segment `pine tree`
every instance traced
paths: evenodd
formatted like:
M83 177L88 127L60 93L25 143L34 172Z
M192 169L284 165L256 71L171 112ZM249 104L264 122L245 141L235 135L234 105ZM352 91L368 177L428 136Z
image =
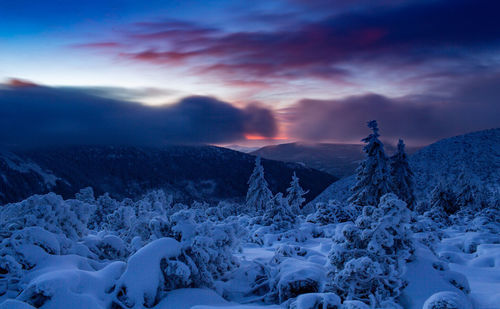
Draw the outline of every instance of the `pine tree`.
M272 198L272 193L268 187L268 184L264 177L264 170L261 161L260 157L257 157L255 161L255 167L248 181L249 186L246 198L246 204L248 208L253 210L257 212L263 211L268 203Z
M262 221L263 225L273 226L277 230L286 230L291 228L295 225L296 221L296 215L292 211L287 199L283 197L283 193L277 193L269 202L265 211Z
M368 121L368 127L374 132L362 140L366 144L364 148L367 157L360 165L357 170L357 184L351 189L353 194L348 201L354 204L363 206L370 205L377 205L381 196L391 191L390 188L389 170L387 164L387 158L385 154L383 144L379 139L378 126L376 120Z
M469 175L464 171L458 176L458 186L456 196L456 200L455 202L458 208L463 209L467 207L473 209L480 207L482 203L480 193L479 195L479 190L476 184L476 180L474 176Z
M309 191L304 191L302 187L300 186L299 179L296 175L295 171L293 174L291 183L289 188L287 188L287 199L293 213L295 214L299 214L305 200L306 199L302 197L307 194Z
M455 213L460 209L456 203L456 199L454 194L452 190L448 186L443 184L441 181L433 190L431 193L430 206L431 204L431 210L434 209L444 212L449 215Z
M369 206L363 207L362 213L356 220L354 224L349 222L343 225L339 225L335 233L331 250L328 256L327 290L335 293L344 300L354 299L363 301L377 308L382 304L397 298L406 284L403 277L406 262L412 257L414 250L413 238L411 232L410 221L411 215L406 203L400 200L393 194L386 194L380 200L379 206Z
M391 182L392 190L401 200L405 201L410 209L413 209L415 200L413 184L413 172L412 172L408 161L408 157L405 151L405 145L402 139L399 139L397 147L397 152L391 157L390 162Z

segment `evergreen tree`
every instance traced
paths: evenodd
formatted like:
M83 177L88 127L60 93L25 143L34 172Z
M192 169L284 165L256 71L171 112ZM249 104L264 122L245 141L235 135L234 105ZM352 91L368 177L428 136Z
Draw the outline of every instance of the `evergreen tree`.
M257 157L255 163L255 167L248 181L249 186L246 198L246 204L248 208L253 210L257 212L263 211L268 203L272 198L272 193L268 187L268 184L264 177L264 170L261 161L260 157Z
M305 200L306 199L302 197L307 194L309 191L304 191L302 187L300 186L299 179L296 175L295 171L293 174L291 183L289 188L287 188L287 199L292 211L296 214L299 214Z
M414 251L414 246L410 226L411 215L405 202L401 201L393 194L386 194L381 199L377 207L371 206L363 207L362 213L354 224L349 222L343 225L339 225L333 238L333 243L328 258L329 267L327 275L328 279L326 289L335 293L340 296L342 300L359 300L379 309L381 304L390 302L397 298L406 285L403 275L406 261L410 260Z
M397 152L392 156L390 161L391 183L393 193L397 195L401 200L405 201L410 209L413 209L415 201L414 191L413 184L413 173L410 168L407 155L405 151L405 145L402 139L399 139L397 147Z
M432 190L431 195L431 201L430 199L431 210L433 209L443 211L447 214L452 214L456 213L459 209L459 207L456 203L456 199L454 194L452 190L441 182Z
M296 215L292 211L287 199L283 197L283 193L278 193L270 200L265 211L262 221L263 225L272 226L277 230L284 230L291 229L295 225L296 221Z
M456 194L456 202L457 207L461 209L468 208L474 209L480 207L482 204L482 200L481 195L477 186L475 176L469 175L464 171L458 176L458 186Z
M363 206L370 205L377 205L380 198L382 196L390 191L389 170L387 164L387 158L385 154L383 144L379 139L378 126L376 120L368 121L368 127L374 132L362 140L366 144L364 148L367 157L360 165L357 170L357 184L351 189L353 193L348 201L354 204Z

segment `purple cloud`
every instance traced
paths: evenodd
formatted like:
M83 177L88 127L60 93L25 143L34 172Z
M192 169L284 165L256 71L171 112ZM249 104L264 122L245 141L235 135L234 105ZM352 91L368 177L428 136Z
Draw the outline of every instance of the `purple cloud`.
M171 65L191 65L197 72L242 80L322 78L320 79L348 79L351 73L344 65L354 64L360 67L366 65L394 69L426 65L430 62L441 61L445 67L447 62L460 61L464 66L476 63L475 54L497 51L500 45L500 19L496 17L500 7L500 3L484 0L472 1L385 1L376 5L368 5L363 1L355 2L352 9L341 11L337 2L328 6L325 1L312 2L331 16L315 22L296 21L292 26L287 18L287 28L277 26L266 31L230 32L183 21L136 23L125 29L116 43L128 46L120 49L119 55L126 58L148 63Z
M498 99L500 95L500 74L493 74L488 76L470 77L447 87L453 90L451 94L418 95L393 98L375 94L369 94L350 97L338 100L302 100L295 105L282 111L290 127L289 135L308 141L336 141L357 142L368 133L363 125L367 120L378 119L383 137L393 141L401 137L415 144L425 144L441 138L448 137L472 131L500 127L500 105Z

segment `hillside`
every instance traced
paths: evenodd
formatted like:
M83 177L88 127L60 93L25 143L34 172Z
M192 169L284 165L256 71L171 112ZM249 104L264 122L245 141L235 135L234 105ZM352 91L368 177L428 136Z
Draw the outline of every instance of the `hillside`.
M188 201L195 200L216 201L222 199L242 200L247 190L247 181L254 164L254 156L227 149L210 146L170 146L162 148L95 146L91 147L66 147L26 151L13 153L5 152L0 153L0 203L18 201L32 195L52 191L65 197L71 197L82 188L92 186L98 195L108 191L114 198L137 197L151 190L161 188L173 194L176 201ZM263 160L267 179L273 192L284 192L290 181L293 170L297 173L306 189L310 190L308 200L312 199L336 179L331 175L295 164L267 160Z
M500 181L500 129L491 129L471 133L441 140L422 149L410 156L410 164L415 176L415 192L418 198L425 198L440 181L451 184L456 184L459 175L463 172L474 177L479 187L485 188L492 194L498 194ZM349 188L355 183L355 176L349 176L334 183L316 198L312 203L329 201L329 199L346 200L350 194Z
M345 177L353 174L360 161L364 159L364 154L362 150L362 145L358 144L346 144L324 143L311 144L305 143L288 143L286 144L274 145L263 147L251 153L260 156L263 158L274 160L299 163L309 167L329 173L339 178ZM418 148L408 147L408 153L414 153ZM388 152L394 152L394 147L390 145L386 146Z

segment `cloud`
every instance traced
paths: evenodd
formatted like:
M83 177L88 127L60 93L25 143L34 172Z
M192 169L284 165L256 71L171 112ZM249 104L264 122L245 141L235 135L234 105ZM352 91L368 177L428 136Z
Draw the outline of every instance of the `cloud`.
M401 137L417 144L428 143L443 138L478 130L500 127L500 121L498 117L500 113L500 73L491 75L470 77L448 86L447 89L453 89L450 94L437 94L417 95L394 98L376 94L368 94L357 96L353 96L338 100L302 100L295 105L282 111L289 125L289 135L301 139L309 141L337 141L356 142L369 133L364 125L368 121L374 119L378 120L382 136L387 139L394 140Z
M23 148L40 146L85 144L144 145L162 145L170 143L218 143L242 140L246 134L254 134L272 137L276 132L276 123L272 112L265 108L252 105L245 108L238 108L230 104L211 97L194 96L185 98L173 104L153 107L133 102L95 96L80 89L54 88L33 85L29 87L19 87L17 83L0 86L0 145L9 148Z
M457 70L450 62L459 62L462 66L473 65L479 60L474 56L481 52L483 59L500 48L500 19L496 17L500 7L500 2L487 0L469 1L462 0L446 1L409 1L387 0L371 6L368 1L313 1L311 6L320 8L327 17L315 21L296 19L294 24L289 24L293 18L286 18L285 27L275 26L265 31L248 31L230 32L194 23L178 21L136 23L131 25L118 35L116 44L126 46L118 52L121 57L155 64L192 66L199 73L217 75L227 79L229 75L238 80L295 79L313 78L347 80L353 74L344 66L355 65L359 68L365 65L385 68L418 71L425 65L435 65L435 61L442 61L440 69ZM311 14L309 10L304 10L304 14ZM305 1L293 0L297 4ZM287 17L290 12L283 12Z

